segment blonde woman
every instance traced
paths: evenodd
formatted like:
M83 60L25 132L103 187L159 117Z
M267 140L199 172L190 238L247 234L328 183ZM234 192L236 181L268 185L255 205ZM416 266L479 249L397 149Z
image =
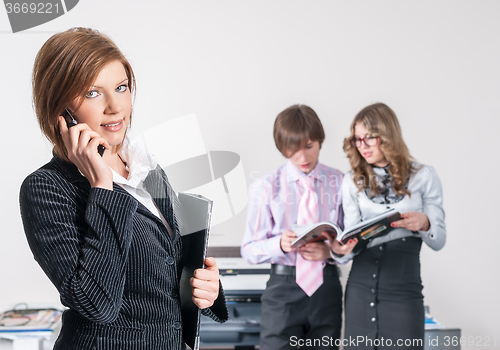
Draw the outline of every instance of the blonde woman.
M422 349L424 333L424 311L419 257L422 241L436 251L444 247L446 236L441 183L434 168L417 163L413 160L403 139L401 129L395 113L385 104L378 103L366 107L357 114L351 125L351 135L344 140L344 150L349 158L352 170L345 175L342 188L345 226L349 227L361 221L369 219L391 208L400 212L403 219L392 224L396 228L387 235L366 242L341 246L337 243L331 246L337 261L343 262L354 259L347 286L345 304L345 343L352 346L351 339L364 340L355 343L355 349L378 349L387 348Z

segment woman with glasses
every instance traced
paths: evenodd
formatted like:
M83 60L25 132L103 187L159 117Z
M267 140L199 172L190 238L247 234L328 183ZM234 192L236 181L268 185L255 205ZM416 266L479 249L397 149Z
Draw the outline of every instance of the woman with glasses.
M402 219L393 223L394 229L386 235L361 242L355 242L342 246L333 239L332 250L337 261L341 263L353 259L345 296L345 337L346 349L353 347L357 349L377 349L388 348L423 349L424 325L424 311L419 257L422 241L436 251L444 247L446 236L441 183L435 170L431 166L421 165L413 160L403 139L400 126L395 114L386 104L378 103L366 107L357 114L351 125L351 136L344 140L344 150L349 158L352 170L345 175L342 188L345 226L349 227L380 214L392 208L400 212Z

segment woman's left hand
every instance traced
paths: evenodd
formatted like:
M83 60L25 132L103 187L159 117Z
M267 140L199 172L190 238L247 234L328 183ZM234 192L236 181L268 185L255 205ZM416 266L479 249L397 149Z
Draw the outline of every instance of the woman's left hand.
M405 228L411 231L428 231L430 227L430 223L428 218L426 214L419 212L414 211L401 214L402 220L399 220L392 223L391 224L392 227L400 227Z
M214 258L205 258L205 268L195 270L194 275L190 281L193 288L193 303L201 309L207 308L213 305L219 294L219 272Z

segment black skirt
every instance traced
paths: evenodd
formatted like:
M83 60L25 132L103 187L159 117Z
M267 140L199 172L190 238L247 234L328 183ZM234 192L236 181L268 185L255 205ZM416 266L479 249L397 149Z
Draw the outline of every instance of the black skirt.
M422 242L420 238L414 237L406 237L363 250L354 258L346 289L345 302L345 334L344 339L345 349L423 349L424 327L425 323L419 255Z

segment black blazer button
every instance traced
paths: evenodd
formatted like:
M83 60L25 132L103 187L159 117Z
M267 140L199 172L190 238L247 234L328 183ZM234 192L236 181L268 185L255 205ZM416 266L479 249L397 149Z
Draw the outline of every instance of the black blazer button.
M166 261L168 265L173 265L174 263L174 259L172 257L168 257Z
M181 328L181 324L180 322L176 322L173 324L173 328L177 330L180 330Z

